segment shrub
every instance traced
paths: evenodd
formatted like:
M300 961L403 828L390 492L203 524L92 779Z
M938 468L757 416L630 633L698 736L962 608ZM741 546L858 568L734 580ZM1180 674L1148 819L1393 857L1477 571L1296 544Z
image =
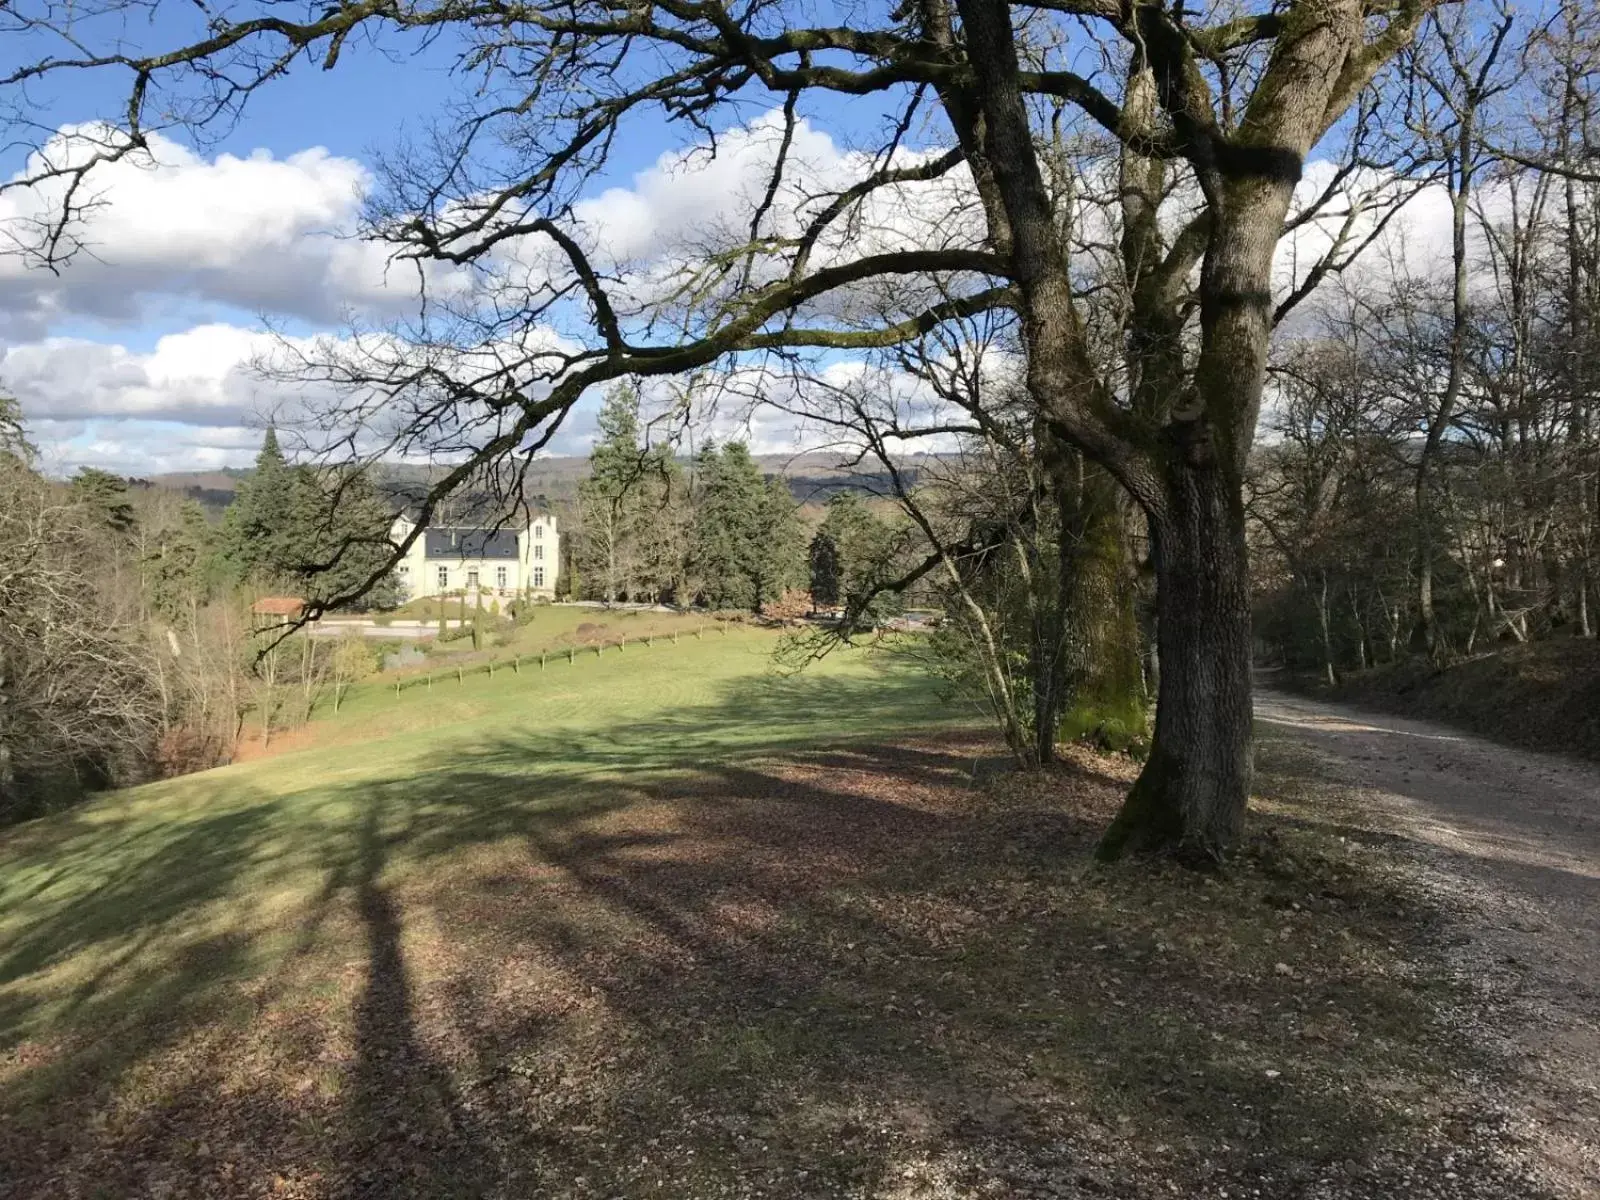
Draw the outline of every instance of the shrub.
M813 610L812 595L803 589L789 588L784 591L781 596L763 606L762 615L771 620L786 623L800 622Z
M158 777L167 778L204 770L223 764L228 760L227 750L204 732L186 727L170 729L159 740L152 754L151 768Z

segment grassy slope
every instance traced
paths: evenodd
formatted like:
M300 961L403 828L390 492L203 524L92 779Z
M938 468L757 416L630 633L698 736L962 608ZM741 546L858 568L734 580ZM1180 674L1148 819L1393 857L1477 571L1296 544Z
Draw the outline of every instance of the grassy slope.
M330 688L325 687L316 705L317 719L307 732L317 746L360 744L398 734L408 735L462 722L477 722L496 734L520 729L627 730L626 743L657 759L655 732L694 710L721 710L725 702L749 695L759 703L749 721L711 722L716 737L735 736L781 744L790 736L820 738L872 731L874 722L919 724L941 709L930 692L914 685L905 669L884 676L860 654L846 653L791 681L773 676L768 661L777 636L769 631L660 614L595 614L592 610L557 608L547 618L515 631L510 642L474 653L465 639L449 643L426 664L400 673L406 686L398 700L385 674L352 687L335 715ZM882 694L860 720L825 703L806 711L804 698L836 679ZM781 716L788 697L799 697L803 709L792 733L785 733L781 718L765 728L758 718ZM456 664L475 669L457 683ZM481 669L491 658L497 665L492 679ZM626 650L616 647L620 635L628 639ZM655 634L654 646L644 644L645 634ZM303 741L291 734L285 745ZM541 669L539 652L549 652ZM510 665L520 655L519 670Z
M641 610L607 610L582 606L555 605L538 607L531 622L512 628L485 633L485 643L481 651L472 651L470 639L457 637L442 643L423 641L430 663L407 673L417 674L454 668L454 664L486 661L509 662L515 655L536 656L542 652L562 655L570 648L593 648L597 643L613 649L624 638L630 646L649 637L671 640L675 635L681 642L698 637L721 636L722 625L699 613L678 613ZM429 613L436 620L433 600L418 601L407 615ZM447 602L445 615L450 622L460 620L456 604Z
M1097 760L974 788L975 759L994 747L959 729L914 736L949 719L922 678L884 658L838 657L796 681L765 672L771 634L738 629L697 643L628 651L402 698L371 688L316 730L317 747L115 796L0 838L0 1191L32 1196L520 1197L1302 1195L1330 1181L1364 1181L1336 1194L1391 1197L1451 1160L1476 1180L1497 1171L1459 1148L1463 1049L1439 1013L1452 995L1411 960L1419 908L1358 843L1329 836L1349 814L1303 802L1289 777L1268 769L1265 829L1228 879L1145 867L1088 871L1087 850L1115 807L1129 771Z
M1444 721L1495 740L1532 749L1566 752L1600 760L1600 641L1566 638L1506 648L1437 670L1422 660L1407 660L1348 677L1332 696L1402 714Z
M378 685L356 691L339 713L308 728L315 746L104 797L90 806L12 832L0 842L0 1039L8 1042L68 1023L143 1018L185 985L185 962L236 976L277 964L287 950L282 919L315 903L374 836L393 841L384 870L400 871L523 831L531 821L570 819L642 785L750 754L896 732L950 720L919 676L861 651L836 655L796 680L777 677L768 668L771 634L740 629L705 641L590 657L408 692L399 701Z

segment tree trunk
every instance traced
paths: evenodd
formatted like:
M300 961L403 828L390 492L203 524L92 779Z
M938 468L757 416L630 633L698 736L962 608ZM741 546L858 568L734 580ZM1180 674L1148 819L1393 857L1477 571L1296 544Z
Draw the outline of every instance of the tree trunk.
M1215 466L1173 468L1166 517L1151 521L1152 556L1157 578L1157 635L1161 665L1155 735L1147 763L1099 848L1100 857L1111 860L1126 852L1165 852L1201 866L1219 861L1241 837L1252 768L1251 635L1244 515L1238 491Z
M1353 583L1346 589L1354 628L1358 670L1363 672L1368 668L1371 656L1369 650L1369 639L1367 623L1363 616Z
M15 796L15 768L11 744L12 732L10 726L10 686L4 654L0 652L0 819L4 818Z
M1066 514L1063 510L1058 528L1058 552L1056 578L1048 583L1042 578L1044 563L1040 560L1032 564L1035 575L1030 673L1033 681L1033 726L1035 751L1038 763L1043 766L1054 762L1064 699L1069 688L1068 671L1068 608L1071 585L1071 547Z
M1316 598L1322 655L1324 680L1329 687L1337 686L1338 680L1334 657L1328 599L1328 585L1326 573L1322 572L1321 587Z
M1115 481L1101 470L1079 460L1075 486L1061 491L1062 530L1061 557L1062 626L1068 684L1061 690L1070 707L1058 713L1068 737L1089 737L1103 749L1122 750L1144 739L1148 710L1141 655L1135 584L1130 574L1123 502Z

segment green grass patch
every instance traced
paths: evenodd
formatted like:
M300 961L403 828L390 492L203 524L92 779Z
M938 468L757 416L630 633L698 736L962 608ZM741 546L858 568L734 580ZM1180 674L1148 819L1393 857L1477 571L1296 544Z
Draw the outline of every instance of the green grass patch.
M138 1024L174 1003L173 991L190 1000L218 979L248 977L284 952L283 940L264 937L348 874L363 838L385 839L385 871L398 872L524 832L530 825L615 801L633 787L743 756L883 735L950 721L921 676L891 657L862 650L840 652L797 678L771 671L772 633L742 629L677 645L641 646L456 680L442 673L434 686L395 694L377 682L353 689L340 710L295 733L292 752L102 797L91 805L14 831L0 840L0 1045L85 1023Z
M1451 991L1427 967L1425 909L1348 830L1349 802L1302 786L1300 766L1267 757L1267 811L1236 867L1213 877L1144 862L1094 868L1088 853L1117 806L1131 767L1072 749L1073 763L1028 775L995 770L993 737L951 725L928 680L894 654L842 650L796 678L770 671L774 633L744 628L402 693L364 690L335 718L312 722L296 752L127 792L10 832L0 842L0 1176L20 1195L196 1195L504 1197L1181 1195L1398 1195L1448 1161L1467 1179L1498 1169L1462 1150L1456 1114L1470 1111Z

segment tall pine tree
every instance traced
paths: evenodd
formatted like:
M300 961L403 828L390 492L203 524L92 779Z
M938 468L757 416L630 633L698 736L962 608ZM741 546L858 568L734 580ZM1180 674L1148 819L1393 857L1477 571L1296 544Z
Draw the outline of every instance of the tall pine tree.
M212 584L212 552L216 537L199 502L187 500L179 511L177 521L167 528L156 530L145 563L146 578L152 605L157 612L169 621L209 600Z
M800 583L803 572L804 546L796 505L786 482L778 475L765 481L757 515L758 524L753 559L754 608L759 611L782 596L784 592Z
M663 448L642 448L639 416L640 398L636 387L624 384L609 391L598 417L600 435L590 456L590 476L578 487L582 535L579 550L579 565L597 597L610 602L625 598L636 599L642 592L655 590L648 584L645 558L653 520L671 459Z
M294 584L297 573L292 566L300 560L294 550L297 500L294 473L280 448L274 427L268 427L252 474L241 482L234 500L224 514L219 539L219 554L230 575L236 581L273 591Z
M84 467L71 479L70 488L73 499L83 507L95 528L117 535L126 535L132 532L137 522L133 507L129 497L127 480L115 474L93 467Z
M758 611L762 604L775 600L799 579L802 547L795 505L781 479L766 480L744 444L735 441L720 451L709 446L698 459L701 486L692 539L693 561L704 601L714 608L745 608Z
M830 498L825 516L811 545L813 594L818 604L856 606L876 582L887 573L893 540L892 530L872 513L855 493L840 491ZM892 603L892 598L884 596L874 599L871 609L875 615ZM819 581L832 598L828 599L817 594Z
M268 428L253 474L242 482L235 499L225 513L218 539L218 553L227 575L235 582L270 591L289 591L323 603L361 590L389 554L386 539L394 515L365 473L320 473L310 466L289 464L281 452L275 430ZM356 600L382 608L394 601L394 581L385 576Z
M291 527L288 532L289 556L283 566L297 581L306 598L324 602L367 589L359 598L363 605L380 608L391 607L398 597L393 575L386 574L369 587L368 582L384 565L389 555L388 538L394 514L365 471L319 473L308 466L293 467L295 502Z

